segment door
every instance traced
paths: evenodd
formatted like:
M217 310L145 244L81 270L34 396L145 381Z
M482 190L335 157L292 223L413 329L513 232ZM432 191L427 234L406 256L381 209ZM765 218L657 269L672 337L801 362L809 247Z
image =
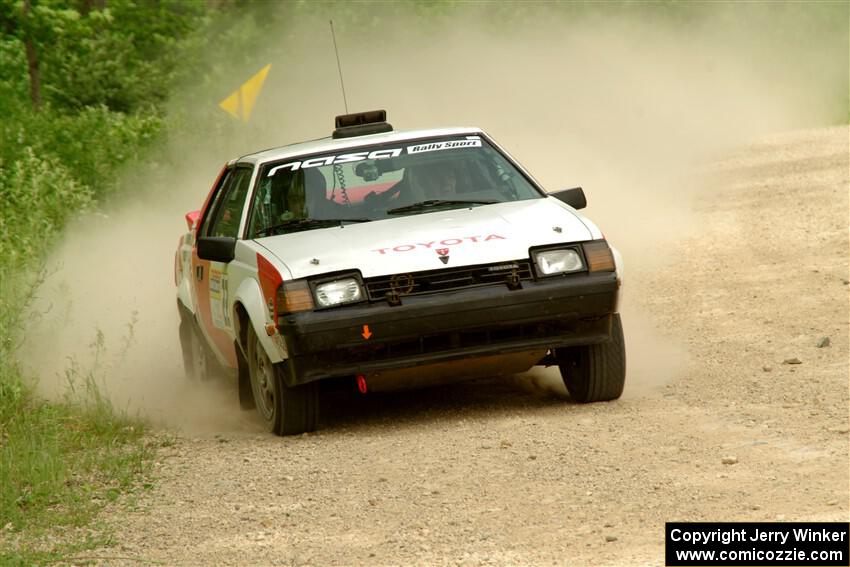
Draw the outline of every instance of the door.
M193 284L197 303L195 313L202 331L219 360L232 367L237 365L233 341L233 324L228 306L229 287L228 283L228 264L203 260L197 257L197 246L192 251ZM236 166L225 172L199 226L197 237L208 236L238 237L240 224L253 170L250 166Z

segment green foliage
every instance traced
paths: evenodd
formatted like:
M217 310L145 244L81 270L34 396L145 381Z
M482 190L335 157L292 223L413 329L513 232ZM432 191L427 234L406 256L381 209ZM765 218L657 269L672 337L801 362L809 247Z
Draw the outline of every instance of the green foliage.
M0 70L14 69L13 78L4 80L7 92L15 93L19 97L28 95L28 91L21 88L21 77L27 78L23 52L25 41L31 41L38 61L45 101L56 109L74 111L91 106L103 106L114 111L130 113L162 104L167 98L175 78L180 71L183 46L186 37L205 23L208 17L202 3L177 1L137 2L130 0L110 0L105 9L84 9L83 5L72 7L66 0L30 0L32 7L27 14L22 0L0 0L0 29L5 28L0 45Z
M61 33L57 34L55 48L44 52L46 88L54 105L70 108L103 105L112 110L130 112L149 106L162 104L167 98L173 81L178 71L182 37L201 20L200 3L148 3L112 2L107 10L90 12L86 17L77 19Z
M142 423L114 411L103 388L99 363L88 369L71 360L66 373L68 389L64 401L49 403L37 398L25 382L15 356L23 316L40 281L45 256L66 225L88 209L94 209L119 189L118 175L124 166L138 162L163 132L164 105L175 83L190 66L184 60L188 47L202 43L191 34L203 29L208 19L202 4L189 2L109 0L108 9L98 10L57 0L31 0L28 14L22 0L0 0L0 141L0 457L0 564L47 562L105 542L83 532L58 545L38 543L44 535L87 524L102 504L133 488L153 453ZM43 104L37 109L31 100L26 45L29 40L37 57ZM99 335L92 345L97 360L103 360L103 337ZM132 323L126 344L132 339Z
M154 450L153 442L144 440L144 427L125 417L118 416L108 408L84 407L73 403L45 404L26 395L16 409L18 413L12 420L4 418L0 425L0 524L0 564L16 556L25 557L34 553L63 551L39 543L41 536L61 528L72 529L86 525L103 505L119 494L137 488L139 476L146 471ZM4 541L17 540L15 552ZM10 405L3 401L0 406L6 410ZM0 384L8 384L7 378L0 378Z
M69 215L86 207L91 202L91 191L77 181L59 160L50 156L38 157L32 147L24 146L20 157L4 168L4 174L0 179L0 257L4 266L31 267L32 260L41 258L52 235L63 226Z
M60 538L58 545L41 543L45 536L86 526L102 506L119 495L140 488L139 480L147 469L155 449L155 441L146 437L146 426L112 408L104 389L106 351L103 333L98 332L91 345L95 360L89 368L71 359L65 373L69 388L62 402L48 403L38 400L24 384L19 368L10 355L15 346L6 341L0 344L0 496L0 564L30 564L60 559L81 550L106 543L102 535L94 538L87 527L78 537ZM15 328L20 311L7 304L0 303L0 328ZM119 361L132 343L136 317L133 313L118 356ZM3 289L1 298L10 297L9 289ZM25 302L28 295L19 293Z
M28 99L28 82L26 70L27 66L23 44L13 36L0 34L0 73L0 107L4 112L4 116L9 116L9 110L14 108L17 115L21 110L20 102Z

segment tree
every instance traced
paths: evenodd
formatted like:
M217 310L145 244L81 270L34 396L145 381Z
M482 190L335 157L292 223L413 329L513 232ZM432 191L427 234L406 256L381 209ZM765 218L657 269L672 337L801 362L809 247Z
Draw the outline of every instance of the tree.
M22 35L25 46L30 84L30 93L32 105L35 110L39 110L41 106L41 80L38 56L35 47L35 42L33 38L33 33L29 30L27 25L31 17L31 5L30 0L24 0L23 5L23 10L22 27L24 31Z
M47 104L60 111L78 111L86 107L105 106L111 110L127 113L164 101L181 66L182 41L205 23L208 14L202 3L167 0L139 2L132 0L40 0L0 0L0 42L20 50L21 58L0 56L0 77L25 76L22 64L26 64L29 87L29 104L36 110Z

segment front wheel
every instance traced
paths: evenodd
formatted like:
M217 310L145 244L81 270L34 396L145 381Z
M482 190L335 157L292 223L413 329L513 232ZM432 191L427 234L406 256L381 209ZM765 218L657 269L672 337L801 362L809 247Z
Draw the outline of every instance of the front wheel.
M317 383L313 382L292 387L285 385L283 363L273 364L260 343L252 327L248 327L248 369L253 396L258 414L269 430L278 435L294 435L315 430L317 425L319 400Z
M556 353L560 362L559 366L563 381L572 398L579 403L614 400L620 397L623 391L626 372L626 362L624 338L620 314L613 314L612 319L611 340L602 343L557 349Z

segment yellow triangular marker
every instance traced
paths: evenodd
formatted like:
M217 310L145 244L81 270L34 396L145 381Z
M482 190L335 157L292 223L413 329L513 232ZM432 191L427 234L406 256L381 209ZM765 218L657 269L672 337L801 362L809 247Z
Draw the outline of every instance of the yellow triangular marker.
M243 84L239 88L218 104L221 108L236 118L240 118L247 123L251 114L257 98L272 64L269 64Z
M220 102L219 105L221 108L236 118L240 118L239 112L240 108L240 91L238 90Z
M270 69L271 63L262 69L244 84L240 88L242 107L242 119L247 122L250 116L257 98L262 87L265 79Z

